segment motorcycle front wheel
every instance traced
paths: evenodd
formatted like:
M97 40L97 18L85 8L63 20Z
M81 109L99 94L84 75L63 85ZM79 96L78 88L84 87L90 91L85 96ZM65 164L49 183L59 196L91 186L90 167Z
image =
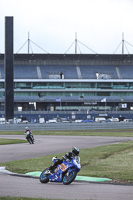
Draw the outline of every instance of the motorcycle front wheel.
M51 175L47 173L48 169L46 169L41 173L40 178L40 182L43 183L48 183L49 181L49 175Z
M68 171L63 177L63 184L66 185L67 185L73 182L76 177L77 173L74 169L73 172L72 170L69 174Z

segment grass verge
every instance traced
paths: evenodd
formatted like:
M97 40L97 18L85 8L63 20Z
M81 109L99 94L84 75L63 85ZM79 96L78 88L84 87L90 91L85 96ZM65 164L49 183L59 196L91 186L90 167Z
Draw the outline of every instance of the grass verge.
M86 136L109 136L126 137L133 137L133 129L107 129L99 130L101 129L96 130L92 130L88 129L90 130L55 130L39 131L33 130L33 135L65 135ZM0 131L0 135L23 135L24 133L24 131Z
M124 182L133 183L133 172L132 174L133 168L132 162L133 158L133 144L132 140L127 142L123 142L118 144L114 144L90 149L84 149L80 151L81 163L82 168L78 175L84 176L101 177L106 177L111 179L115 182ZM49 155L51 156L38 157L38 158L23 160L7 162L5 163L1 163L0 166L6 166L9 171L20 173L25 173L35 171L41 171L52 164L51 158L55 155ZM64 154L58 154L58 158L61 158Z
M27 143L27 141L26 140L18 139L6 139L2 138L2 140L0 137L0 145L14 144L23 143Z

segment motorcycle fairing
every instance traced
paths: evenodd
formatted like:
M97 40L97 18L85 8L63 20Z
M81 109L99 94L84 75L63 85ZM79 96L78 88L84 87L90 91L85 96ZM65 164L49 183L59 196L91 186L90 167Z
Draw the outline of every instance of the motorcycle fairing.
M64 160L62 164L58 165L57 168L58 169L57 173L51 174L49 177L49 181L52 182L62 182L63 174L67 171L69 173L74 170L76 169L77 172L80 171L81 166L75 162L73 161L75 160L73 160L69 162L68 162ZM75 166L75 168L72 167Z

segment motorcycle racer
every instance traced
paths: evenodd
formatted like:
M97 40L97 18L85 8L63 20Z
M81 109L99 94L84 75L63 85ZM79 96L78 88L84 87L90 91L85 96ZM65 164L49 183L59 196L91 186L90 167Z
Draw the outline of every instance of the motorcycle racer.
M73 147L71 152L66 153L62 158L63 159L57 159L57 156L53 157L52 162L53 160L53 165L43 170L41 174L40 175L40 179L39 179L41 183L56 182L61 182L65 185L71 184L75 179L77 175L77 174L81 169L80 160L79 153L79 149L75 147ZM60 163L62 164L57 164Z
M73 157L79 156L79 148L75 147L72 147L72 148L71 152L66 153L62 158L63 159L57 159L56 155L55 158L54 156L52 160L53 162L53 166L52 164L49 168L49 170L52 174L53 172L57 166L57 165L62 163L64 161L62 160L71 161L72 160L72 156Z
M33 139L34 142L34 136L33 138L32 131L27 127L25 127L25 130L24 135L26 136L26 140L29 136L30 137Z

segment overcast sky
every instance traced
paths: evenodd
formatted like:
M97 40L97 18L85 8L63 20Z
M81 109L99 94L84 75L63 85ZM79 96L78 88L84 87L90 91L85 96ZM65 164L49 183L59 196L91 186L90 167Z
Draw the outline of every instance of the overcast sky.
M122 33L124 33L124 37L125 43L124 53L133 53L133 0L0 0L0 53L4 53L5 45L5 36L4 38L5 30L5 16L14 16L14 53L28 53L28 47L28 32L31 46L30 52L37 53L46 53L34 44L36 44L49 53L75 53L75 46L73 42L75 41L75 33L77 33L78 47L78 53L92 53L94 52L103 54L122 53L122 44L120 45L122 38ZM21 50L20 48L24 45L24 46ZM89 48L93 50L94 51L89 50ZM70 45L72 47L69 49ZM117 49L118 45L120 47Z

